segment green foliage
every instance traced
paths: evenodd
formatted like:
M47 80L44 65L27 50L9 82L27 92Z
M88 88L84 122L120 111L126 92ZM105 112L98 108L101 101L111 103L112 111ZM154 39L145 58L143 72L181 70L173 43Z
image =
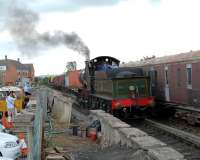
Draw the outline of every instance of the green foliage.
M77 67L76 61L70 61L72 62L67 62L66 69L66 71L72 71L76 70L76 66Z
M49 83L49 77L45 76L47 77L36 77L35 79L35 83L39 84L40 85L48 85Z

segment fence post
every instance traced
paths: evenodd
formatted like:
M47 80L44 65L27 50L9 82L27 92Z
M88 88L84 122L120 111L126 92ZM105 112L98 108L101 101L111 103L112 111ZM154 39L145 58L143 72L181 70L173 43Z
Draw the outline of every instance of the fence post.
M35 117L33 124L34 125L33 132L33 139L32 154L33 160L41 160L42 154L42 146L43 130L43 106L41 105L43 105L42 101L43 103L43 99L44 97L40 94L42 93L41 90L39 90L37 96L38 94L37 99L37 103Z

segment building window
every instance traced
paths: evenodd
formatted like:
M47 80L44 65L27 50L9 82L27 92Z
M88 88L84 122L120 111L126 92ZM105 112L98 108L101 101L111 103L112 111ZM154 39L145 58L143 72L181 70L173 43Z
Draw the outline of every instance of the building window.
M177 70L177 85L180 86L181 86L181 69L179 67Z
M2 78L4 82L5 81L5 77L6 75L4 71L2 74Z
M187 78L187 87L188 89L192 89L192 65L191 64L187 64L186 66Z

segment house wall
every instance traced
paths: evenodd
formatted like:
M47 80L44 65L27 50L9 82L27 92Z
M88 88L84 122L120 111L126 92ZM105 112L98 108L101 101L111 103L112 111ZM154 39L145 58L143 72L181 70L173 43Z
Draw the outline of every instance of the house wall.
M2 85L15 85L18 80L23 78L24 77L29 78L32 83L34 80L34 67L31 71L27 70L18 70L16 64L15 60L12 64L12 62L8 60L9 62L8 61L6 66L7 66L5 71L1 72L0 77L1 75L0 80ZM5 59L4 64L5 66L6 61ZM22 63L21 65L23 65Z
M13 65L9 65L11 66L7 67L7 69L5 73L5 77L4 82L5 85L14 85L16 80L17 80L17 71L15 66Z

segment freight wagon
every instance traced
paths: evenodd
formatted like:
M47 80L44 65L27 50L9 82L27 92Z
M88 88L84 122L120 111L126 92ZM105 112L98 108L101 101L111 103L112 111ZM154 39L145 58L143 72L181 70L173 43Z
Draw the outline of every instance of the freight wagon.
M63 89L69 89L76 90L82 88L82 84L80 80L80 76L81 70L76 70L72 71L69 71L61 75L55 76L50 78L52 79L49 80L50 84L51 84L55 86L60 89L62 88Z
M65 86L66 88L76 90L82 88L82 84L80 80L80 78L81 70L75 70L73 71L68 71L65 76Z
M51 83L55 84L53 85L60 89L64 87L65 81L64 83L65 77L65 75L57 75L59 76L55 76L52 81L54 81Z

